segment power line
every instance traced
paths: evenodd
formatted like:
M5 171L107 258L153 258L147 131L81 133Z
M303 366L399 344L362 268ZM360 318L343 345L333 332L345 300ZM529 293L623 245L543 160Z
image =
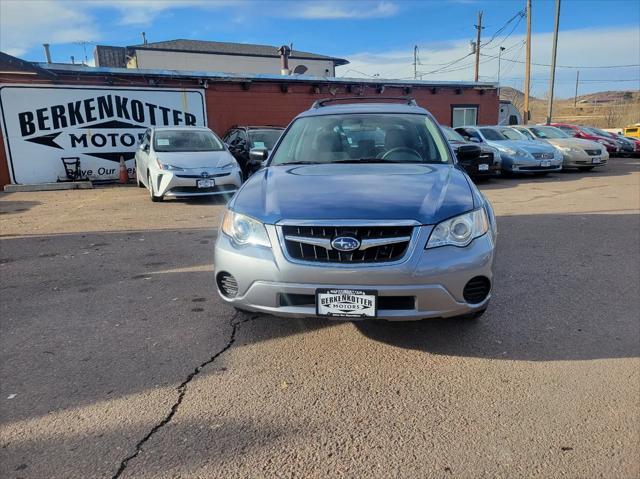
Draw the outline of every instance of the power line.
M617 65L595 66L576 66L560 65L556 65L557 68L583 69L602 69L621 68L640 67L640 64L630 64L626 65ZM550 67L550 64L544 64L532 62L531 64L538 66ZM526 62L517 60L504 59L505 61L509 61L523 64ZM498 57L494 55L484 54L480 54L483 56L489 57L497 59Z

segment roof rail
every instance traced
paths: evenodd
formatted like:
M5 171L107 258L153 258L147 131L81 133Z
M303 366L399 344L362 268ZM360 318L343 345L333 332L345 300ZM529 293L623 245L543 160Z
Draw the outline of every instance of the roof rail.
M316 109L322 107L327 103L346 101L362 101L385 100L389 100L401 102L411 106L418 106L414 98L408 97L392 97L370 96L362 96L358 97L350 97L328 98L318 100L313 103L311 109Z

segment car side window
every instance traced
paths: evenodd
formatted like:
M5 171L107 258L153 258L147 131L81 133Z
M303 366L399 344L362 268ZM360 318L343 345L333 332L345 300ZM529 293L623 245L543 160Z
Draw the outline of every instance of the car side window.
M239 148L246 148L248 139L246 131L242 130L239 130L236 138L234 141L235 146Z
M238 135L238 131L236 130L231 130L233 131L229 132L225 138L224 142L228 145L230 146L234 146L234 142Z

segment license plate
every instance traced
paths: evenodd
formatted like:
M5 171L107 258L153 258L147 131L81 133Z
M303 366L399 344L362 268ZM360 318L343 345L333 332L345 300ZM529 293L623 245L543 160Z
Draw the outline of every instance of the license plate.
M601 158L599 157L595 157L593 158L592 159L592 164L597 164L601 163Z
M489 169L489 165L487 164L479 164L478 166L478 170L481 171L488 171Z
M543 167L550 167L551 165L551 164L550 160L543 160L540 162L540 166Z
M199 188L210 188L215 186L215 180L213 179L202 179L196 181L196 186Z
M348 318L356 318L375 317L377 313L377 292L369 290L327 289L318 289L316 292L316 314L322 316L326 316Z

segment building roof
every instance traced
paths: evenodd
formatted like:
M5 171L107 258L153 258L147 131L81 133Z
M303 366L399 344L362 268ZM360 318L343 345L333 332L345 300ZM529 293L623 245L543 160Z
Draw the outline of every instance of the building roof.
M22 75L43 75L47 77L52 77L56 75L52 72L41 68L36 64L21 59L2 52L0 52L0 73L6 73Z
M416 86L437 88L442 87L488 89L497 89L497 83L491 82L419 80L406 80L383 78L322 77L301 75L258 74L244 73L237 73L202 71L190 71L159 69L143 69L92 67L88 68L81 65L36 63L35 65L45 70L60 73L76 73L81 72L85 74L128 76L146 77L187 78L193 78L201 80L231 82L240 82L263 81L319 84L320 83L381 85L390 86Z
M278 47L267 45L239 43L206 41L199 40L178 39L166 41L155 42L138 45L128 46L127 49L136 50L152 50L217 54L248 56L270 57L279 58ZM325 60L332 61L336 66L349 64L347 60L339 58L295 50L292 50L289 58L315 60Z

